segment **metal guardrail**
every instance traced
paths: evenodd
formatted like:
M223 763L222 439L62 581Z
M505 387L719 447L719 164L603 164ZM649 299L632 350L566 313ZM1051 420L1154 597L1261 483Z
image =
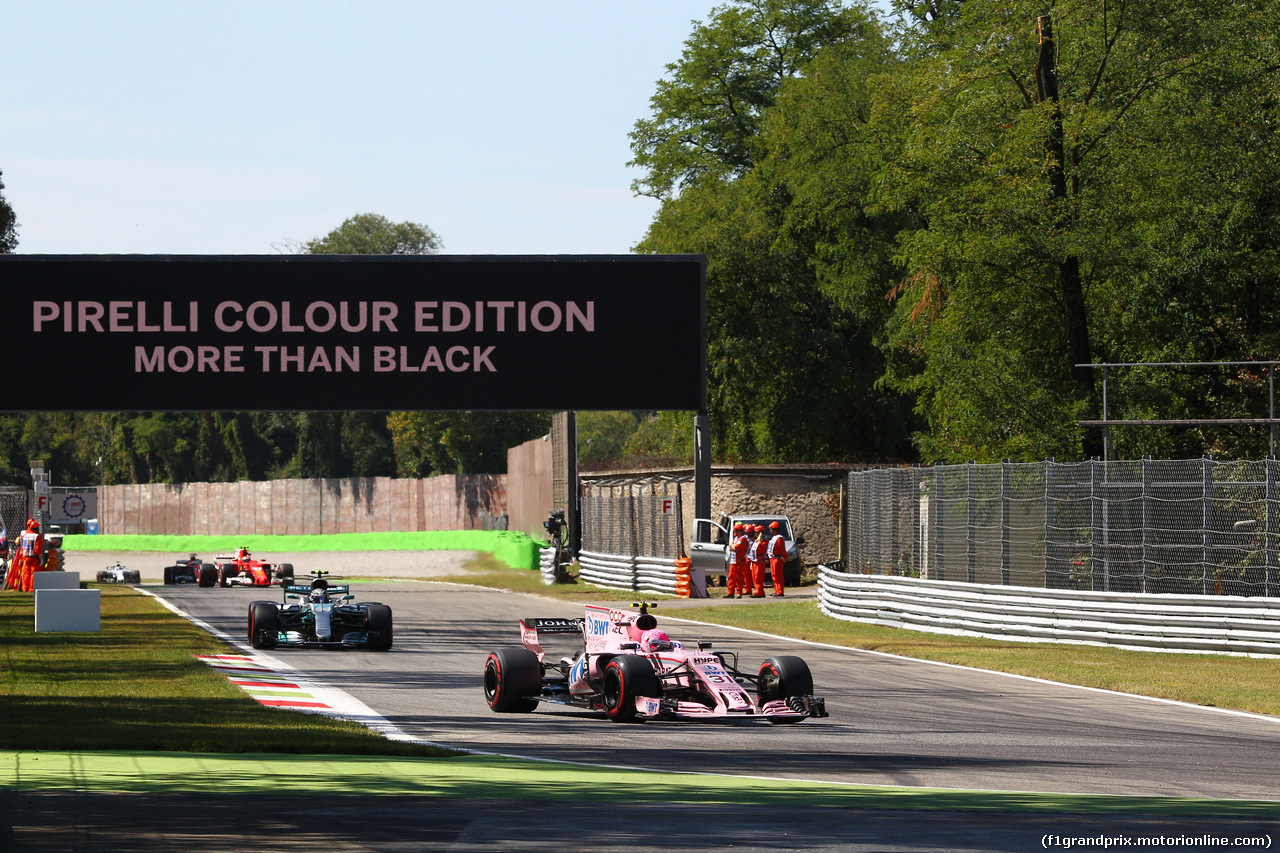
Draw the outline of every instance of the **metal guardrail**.
M1151 594L1048 589L845 573L819 566L819 605L823 612L835 618L934 632L1023 641L1073 642L1152 651L1220 653L1280 657L1280 601L1258 597Z
M633 591L650 591L672 595L676 594L675 564L671 559L657 557L625 556L586 551L579 551L579 579L601 587Z

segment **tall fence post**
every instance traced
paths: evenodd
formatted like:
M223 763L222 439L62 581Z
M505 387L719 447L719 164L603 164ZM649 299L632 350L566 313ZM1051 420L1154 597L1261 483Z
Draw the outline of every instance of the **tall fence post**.
M936 541L935 558L937 570L937 580L945 580L944 532L946 517L944 509L942 474L942 466L934 465L933 469L934 477L934 506L933 511L936 515L935 527L936 531Z
M1214 486L1213 481L1213 459L1206 453L1202 459L1202 594L1208 595L1213 592L1210 567L1212 559L1212 530L1213 512L1212 507Z
M1055 511L1055 460L1051 457L1045 463L1044 515L1045 519L1044 537L1045 545L1045 555L1044 572L1046 588L1059 588L1062 584L1050 582L1050 574L1057 574L1053 553L1054 547Z
M1010 582L1011 557L1010 552L1011 545L1010 540L1010 500L1011 482L1010 459L1002 459L1001 468L1001 574L1002 584L1008 586Z
M1265 460L1265 516L1266 514L1264 544L1266 565L1264 595L1270 597L1277 596L1276 584L1277 570L1277 511L1276 496L1277 460L1274 455Z
M966 527L967 573L968 582L976 583L976 486L974 481L976 472L976 461L971 460L966 467Z
M1150 532L1152 509L1151 482L1151 468L1152 456L1144 455L1141 460L1142 512L1141 576L1141 591L1149 594L1153 570L1150 551L1151 547Z
M1089 552L1090 586L1093 591L1104 589L1105 577L1100 578L1098 567L1104 549L1103 544L1102 521L1103 517L1099 470L1100 463L1097 457L1090 459L1090 535Z

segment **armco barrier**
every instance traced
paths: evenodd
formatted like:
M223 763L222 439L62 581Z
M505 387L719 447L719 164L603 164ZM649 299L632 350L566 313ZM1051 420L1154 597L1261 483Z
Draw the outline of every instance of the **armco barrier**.
M676 595L675 564L669 558L623 556L581 551L579 555L579 577L585 581L601 587L634 591L649 591Z
M834 618L935 632L1025 641L1075 642L1154 651L1205 652L1280 656L1280 600L1254 597L1173 595L1101 592L988 585L845 573L819 566L820 608Z

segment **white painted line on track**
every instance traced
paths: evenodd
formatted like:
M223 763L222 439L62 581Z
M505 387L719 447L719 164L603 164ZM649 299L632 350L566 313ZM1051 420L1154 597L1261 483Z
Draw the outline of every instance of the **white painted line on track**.
M354 721L391 740L416 743L458 751L456 747L422 740L408 734L350 694L309 678L303 672L276 658L253 649L246 643L230 636L181 609L163 597L141 587L133 587L140 592L152 597L172 612L205 631L242 651L243 655L213 656L213 662L206 656L196 656L236 681L232 676L237 671L256 675L254 682L261 695L245 690L262 704L329 716ZM268 695L277 688L269 686L272 681L292 686L278 689L299 693L294 705L279 701L264 701L264 697L274 700L285 698ZM302 693L308 694L310 698L302 699Z
M718 623L711 623L674 616L666 613L663 619L681 621L691 624L738 631L762 637L826 649L846 651L935 666L977 672L1035 683L1139 700L1214 713L1280 724L1280 717L1251 712L1208 706L1182 701L1055 681L1036 677L944 662L904 656L879 651L799 639Z

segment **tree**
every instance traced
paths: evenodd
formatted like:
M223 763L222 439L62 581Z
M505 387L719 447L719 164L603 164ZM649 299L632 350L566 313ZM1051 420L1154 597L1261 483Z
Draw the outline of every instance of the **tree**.
M875 181L866 163L849 176L847 159L824 175L810 166L826 157L796 142L822 107L869 112L870 85L842 85L838 96L810 84L825 69L844 69L844 83L888 72L891 58L888 41L864 8L834 4L771 2L718 6L712 24L698 27L670 81L660 81L653 121L638 123L632 140L637 163L650 167L644 183L664 200L638 252L704 252L708 258L708 378L714 455L722 460L780 462L809 459L876 460L909 458L909 404L896 393L876 388L883 364L874 340L886 312L883 299L849 298L851 277L872 277L883 294L895 227L893 218L864 216L863 200ZM753 57L773 70L768 73L747 72ZM854 140L860 150L879 146L878 140ZM837 200L828 193L831 176L838 176Z
M869 38L879 32L873 17L864 6L846 6L836 0L737 0L712 9L708 24L696 23L678 62L667 65L668 78L658 81L656 94L650 99L651 117L637 121L630 135L633 159L629 164L645 169L645 176L632 184L636 193L667 200L684 187L704 179L719 180L745 174L755 161L760 120L786 82L796 77L819 50L829 46Z
M983 4L948 2L906 6L917 14L904 42L910 72L904 102L912 118L901 138L901 154L885 175L883 201L889 209L914 215L918 223L899 237L904 274L895 290L890 384L915 395L930 428L917 437L925 457L942 460L1091 455L1101 452L1096 435L1080 435L1073 422L1097 410L1095 371L1077 366L1114 353L1153 318L1133 316L1131 307L1172 252L1151 237L1197 225L1169 217L1179 206L1185 215L1205 202L1202 192L1180 205L1172 193L1178 174L1203 171L1210 162L1186 148L1181 137L1191 80L1230 76L1258 27L1245 25L1258 13L1252 8L1196 2L1171 5L1143 0L1076 0L1070 2ZM1275 81L1264 62L1253 70ZM1127 329L1110 324L1123 316Z
M438 253L443 245L441 238L428 226L407 221L394 223L379 214L365 213L348 218L338 227L323 237L314 238L303 244L302 251L312 254L383 255L421 255Z
M18 224L16 216L12 208L3 196L4 183L0 179L0 254L13 252L18 244Z
M388 425L396 451L397 476L414 477L463 473L506 473L506 450L550 431L551 414L543 412L392 412L388 418Z
M595 471L622 467L624 450L628 440L637 430L639 424L637 413L621 411L584 411L578 413L576 419L578 465L580 470Z

